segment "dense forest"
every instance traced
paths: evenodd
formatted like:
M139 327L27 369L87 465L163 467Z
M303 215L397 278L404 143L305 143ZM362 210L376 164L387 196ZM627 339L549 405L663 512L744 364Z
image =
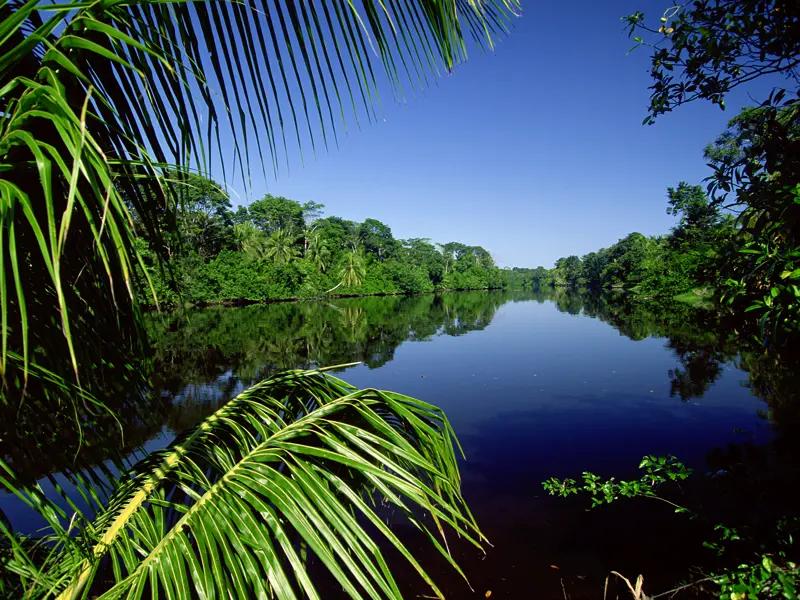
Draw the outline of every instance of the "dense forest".
M501 287L506 281L488 251L479 246L470 246L456 242L433 244L427 239L395 239L389 226L371 217L359 223L332 216L322 217L324 205L311 201L304 203L270 195L234 210L226 193L216 183L196 175L168 180L175 192L176 204L164 217L172 226L169 233L156 241L143 235L139 240L147 271L159 300L163 305L196 304L318 297L322 295L371 295L427 292L450 289L487 289Z

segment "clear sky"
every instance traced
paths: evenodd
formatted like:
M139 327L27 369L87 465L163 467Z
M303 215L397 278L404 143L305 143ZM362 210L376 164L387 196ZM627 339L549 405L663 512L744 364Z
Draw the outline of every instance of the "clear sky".
M458 241L487 248L501 266L551 266L558 257L585 253L609 245L635 230L647 235L666 233L674 222L666 213L666 188L683 180L698 184L709 172L702 157L703 146L717 135L741 106L754 103L743 93L730 95L727 112L707 103L691 104L659 119L655 126L642 126L649 98L649 54L644 47L626 56L631 45L619 17L641 10L656 20L666 6L652 0L630 0L540 2L523 0L525 13L494 53L484 55L472 50L469 60L452 74L439 79L434 86L404 103L393 102L386 87L381 118L375 123L340 132L338 147L305 159L304 165L293 155L290 173L284 169L277 179L264 180L259 169L252 170L253 184L248 197L232 195L234 203L246 203L268 192L304 202L312 200L326 204L325 214L358 221L373 217L389 225L397 238L426 237L438 242Z

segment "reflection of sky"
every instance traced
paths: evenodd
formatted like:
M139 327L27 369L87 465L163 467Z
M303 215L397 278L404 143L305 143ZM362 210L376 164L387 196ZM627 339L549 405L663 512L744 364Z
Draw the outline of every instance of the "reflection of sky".
M358 387L388 388L435 403L444 409L465 447L468 472L470 465L519 468L521 460L536 477L593 469L608 472L635 466L645 453L672 453L703 468L703 455L713 447L742 440L733 429L744 429L763 441L769 434L769 425L756 414L764 405L743 386L748 376L726 364L722 375L703 397L685 402L670 397L669 371L679 363L662 338L633 341L599 320L557 312L551 303L517 302L503 305L488 328L458 338L439 337L429 344L405 344L396 351L393 362L376 371L360 367L348 370L343 377Z
M356 386L390 389L434 403L444 409L459 436L467 456L464 482L506 484L522 478L533 483L551 476L575 475L586 469L605 473L630 474L644 454L672 453L702 469L705 452L733 441L744 441L733 431L740 428L756 435L757 442L769 438L769 425L756 414L764 405L743 386L748 376L728 365L703 398L683 402L670 396L669 371L679 363L662 338L632 341L601 320L558 312L552 302L509 302L500 307L488 328L453 337L440 332L423 343L405 342L396 349L393 360L379 368L353 367L338 375ZM207 414L222 400L240 392L249 382L240 382L230 370L211 381L188 384L172 400L177 412L205 406ZM0 493L0 507L14 524L29 517L11 497ZM159 436L144 445L147 451L165 447L174 434L166 425ZM41 481L47 494L55 492L51 482ZM63 476L57 476L58 484L65 485Z

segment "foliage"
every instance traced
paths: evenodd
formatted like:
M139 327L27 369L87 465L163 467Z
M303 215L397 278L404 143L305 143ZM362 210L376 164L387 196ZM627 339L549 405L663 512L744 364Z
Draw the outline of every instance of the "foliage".
M527 287L535 289L545 286L623 290L646 297L670 298L707 284L704 274L711 268L702 269L701 265L711 262L701 245L706 241L696 236L687 241L677 230L665 238L649 238L639 233L632 233L611 246L584 255L582 259L574 255L557 260L553 269L548 270L541 266L534 269L516 269L510 274L506 274L508 284L514 287Z
M714 172L708 179L708 189L682 182L667 189L668 213L680 219L669 235L649 238L634 232L610 247L586 254L579 265L575 257L559 258L546 275L530 271L513 273L510 285L535 288L544 285L621 289L640 296L661 298L694 297L698 291L714 289L717 301L741 314L746 311L759 328L758 337L765 346L789 347L800 329L800 140L798 88L777 88L760 106L747 108L729 122L728 129L706 148L705 155ZM724 108L724 96L732 89L764 76L781 73L787 81L800 81L796 70L800 63L800 9L796 3L779 0L701 0L668 8L656 26L650 26L641 11L624 19L637 45L651 48L652 94L647 123L685 103L704 98Z
M299 220L292 202L269 198L232 213L224 187L198 177L218 163L227 182L231 167L247 186L252 163L277 174L293 136L301 152L335 143L348 104L356 118L374 119L380 79L402 95L398 61L415 84L466 59L466 35L490 48L519 9L516 1L409 3L358 2L316 3L153 2L148 0L60 4L31 0L0 5L0 82L3 126L0 132L0 315L1 441L21 438L27 446L59 454L67 443L76 453L64 476L78 484L79 499L56 485L65 506L102 504L107 489L80 469L85 441L96 442L99 430L120 436L109 448L130 449L119 441L131 425L138 440L158 405L145 380L148 346L140 305L167 302L286 297L302 288L306 265L297 265L291 243L261 236L292 227L283 237L298 236L319 207L306 203L307 218ZM359 513L396 548L402 550L359 492L381 493L402 512L417 503L462 534L476 534L459 498L449 427L434 409L398 396L352 390L325 379L305 397L264 395L276 381L246 393L164 453L155 453L126 476L101 514L70 517L37 487L20 488L6 464L0 465L3 487L22 495L53 527L53 537L20 540L0 517L2 566L20 577L10 596L51 596L66 587L77 597L87 582L101 588L118 579L115 593L137 597L148 591L181 597L233 594L294 597L297 590L315 597L301 558L313 553L351 595L400 596L384 561L353 514ZM244 224L254 219L261 230L257 236ZM347 533L346 550L337 537Z
M749 310L756 314L761 327L760 337L764 346L787 346L796 335L800 318L800 303L796 275L800 245L797 232L800 221L800 128L797 81L800 51L800 8L796 2L781 0L702 0L672 7L662 15L658 28L648 24L642 12L624 18L637 45L651 47L651 72L653 83L647 123L679 106L697 100L708 100L724 109L726 94L732 89L764 77L782 75L785 87L776 87L758 106L748 108L729 122L729 128L705 151L714 173L708 178L712 204L718 207L724 205L738 212L736 233L730 236L715 285L721 290L721 300L738 311Z
M291 234L291 230L281 228L277 228L272 231L267 238L264 244L264 250L263 257L271 261L276 264L283 265L288 264L300 257L300 250L297 246L298 239Z
M560 480L555 477L543 482L543 487L549 494L566 497L572 494L584 493L591 497L592 507L610 503L624 497L628 498L641 497L656 499L669 502L656 493L657 488L662 484L668 481L686 480L693 471L681 463L675 456L645 456L641 462L638 469L644 469L645 473L639 480L617 481L612 477L604 482L599 475L588 472L582 473L583 483L579 484L573 479ZM676 506L676 512L686 512L685 508Z
M438 247L425 239L396 240L388 226L374 219L368 219L360 224L333 217L322 218L323 205L313 202L302 204L285 198L269 196L234 214L230 210L228 199L212 181L193 175L194 190L205 191L206 196L183 204L177 214L175 243L167 249L166 271L157 259L158 248L139 239L144 259L144 271L152 282L162 304L169 306L184 303L216 303L315 297L329 293L352 295L432 292L436 289L487 289L504 287L505 280L487 250L453 242ZM452 257L449 273L445 273L448 256ZM210 231L203 231L203 224L213 225ZM210 212L216 215L213 222L206 214ZM208 200L211 190L218 195Z
M656 27L645 22L645 15L640 12L623 18L636 44L652 48L651 71L653 82L649 112L646 123L653 123L655 118L689 102L705 99L724 108L725 95L731 90L761 77L777 74L793 75L800 62L800 8L790 0L699 0L667 8Z
M722 571L702 581L712 581L719 586L719 597L728 600L797 598L800 591L800 566L789 557L794 554L792 550L792 535L783 521L779 521L775 536L769 548L761 547L757 559L738 563L734 555L734 565L725 565ZM595 474L584 471L582 484L573 479L562 479L552 478L542 483L548 494L564 497L575 494L585 494L591 497L592 507L614 502L622 498L643 498L654 499L670 505L674 512L687 514L694 519L700 518L698 514L672 501L659 493L658 489L666 484L687 480L693 472L673 456L645 456L639 467L647 472L639 479L616 481L613 477L605 481ZM718 538L712 542L704 542L704 546L715 551L719 557L732 552L735 546L742 543L742 533L737 529L718 523L714 528Z
M251 203L247 208L247 213L251 222L258 228L268 235L278 231L299 233L304 227L304 209L298 202L282 197L275 197L268 194L262 199Z
M443 596L407 547L381 519L390 507L431 539L444 558L455 567L444 540L444 524L480 548L482 537L461 499L452 429L441 411L428 404L395 393L357 389L320 371L290 371L251 387L178 438L167 449L154 452L117 480L113 494L94 516L75 513L67 527L52 520L56 543L44 565L24 550L32 540L18 539L4 568L19 579L3 583L14 597L80 597L86 592L104 598L158 596L190 597L193 589L205 597L230 594L275 598L321 597L310 563L312 555L351 597L403 597L375 538L379 538L410 564L438 598ZM37 490L18 489L20 496L35 504ZM110 562L110 569L97 569L101 559ZM416 509L423 508L430 516L421 519Z
M217 154L224 171L234 164L245 181L253 159L276 172L287 148L286 137L307 129L312 149L337 137L336 112L344 116L344 104L372 119L379 65L398 90L402 77L395 65L399 59L422 81L442 69L451 70L467 57L464 36L471 35L478 44L490 47L519 9L515 1L429 4L424 11L409 3L387 6L370 0L320 7L297 2L244 6L210 0L199 3L162 3L137 0L94 5L66 4L55 9L49 3L35 1L3 4L0 74L3 126L0 136L2 215L0 309L3 317L0 372L6 383L4 398L18 402L34 363L62 380L88 386L118 378L118 370L146 355L138 301L156 302L136 237L144 235L157 258L174 245L166 233L180 211L185 228L192 231L203 212L204 240L188 230L184 243L205 258L225 243L218 209L208 210L221 197L216 191L200 190L190 172L207 172ZM222 157L219 128L228 129L232 152ZM364 44L367 37L382 50L377 56ZM95 377L96 365L107 372Z
M347 287L357 287L362 283L366 275L365 261L363 256L360 251L353 250L353 251L346 253L340 267L339 274L342 284Z
M800 147L799 104L791 102L782 107L770 106L744 112L731 122L729 129L707 149L707 155L715 169L712 186L721 203L732 193L736 196L730 201L741 208L739 234L729 243L725 263L720 276L724 283L722 301L738 310L754 311L760 320L762 341L765 345L786 344L797 334L800 322L800 239L797 232L800 219L800 162L795 154Z

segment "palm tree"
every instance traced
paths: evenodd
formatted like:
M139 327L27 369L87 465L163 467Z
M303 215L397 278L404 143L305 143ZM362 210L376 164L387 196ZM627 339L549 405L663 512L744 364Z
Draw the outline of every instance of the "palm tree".
M308 237L308 246L306 252L307 258L318 268L320 272L325 273L329 265L331 254L330 250L324 238L317 232Z
M339 271L340 282L325 293L330 293L343 285L347 287L356 287L362 284L366 276L366 266L363 253L359 250L355 250L345 253L342 264Z
M466 57L466 34L490 48L518 8L516 0L432 0L428 2L265 2L119 0L82 3L27 0L0 5L0 115L0 380L0 439L23 432L51 454L51 432L69 427L77 458L93 426L107 431L122 402L131 411L146 389L146 338L139 302L158 301L144 265L141 237L158 253L163 252L162 226L172 220L178 201L169 180L179 182L217 162L247 183L252 162L277 174L292 136L302 151L335 144L346 104L371 121L378 96L375 73L381 65L400 96L405 72L414 86L444 69L451 70ZM421 526L411 507L422 506L435 520L477 540L460 498L449 425L434 408L398 395L358 390L318 375L292 375L254 387L181 437L166 451L155 453L109 484L115 491L107 503L89 476L76 475L76 485L97 516L79 514L70 498L67 511L18 479L0 459L0 479L47 519L53 535L39 539L20 538L0 519L4 569L18 579L0 578L0 596L73 598L105 592L135 598L164 591L168 597L247 595L317 597L302 558L313 553L351 596L401 596L384 561L363 527L366 520L432 584L419 565L363 500L379 493ZM362 272L354 262L346 278L354 283ZM113 567L97 576L101 561ZM232 140L227 155L219 139Z
M233 226L233 231L234 243L237 249L247 254L252 250L261 234L261 233L249 220L248 222L238 223Z
M264 242L263 251L264 258L271 261L276 264L287 264L300 256L300 250L297 245L297 237L293 235L288 231L284 229L279 228L270 233Z
M107 590L101 598L141 598L145 592L179 598L210 595L243 597L320 598L320 593L307 570L303 555L312 551L350 597L403 597L372 536L395 548L439 597L443 597L419 563L384 521L382 504L392 507L438 544L442 557L455 566L442 537L445 523L478 548L483 540L459 493L459 480L451 427L439 409L396 393L358 389L320 371L290 371L265 381L237 396L171 445L141 461L119 485L98 514L70 538L62 523L59 533L43 551L49 554L43 564L28 556L18 538L13 538L3 568L21 578L17 588L5 577L0 583L5 597L84 598L87 591ZM39 492L20 492L32 505L41 499ZM412 504L425 507L432 519L420 519ZM111 567L99 578L97 564L103 559ZM77 515L72 522L83 522L84 515ZM46 514L55 525L59 517Z

